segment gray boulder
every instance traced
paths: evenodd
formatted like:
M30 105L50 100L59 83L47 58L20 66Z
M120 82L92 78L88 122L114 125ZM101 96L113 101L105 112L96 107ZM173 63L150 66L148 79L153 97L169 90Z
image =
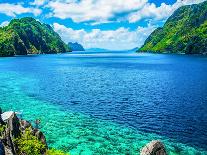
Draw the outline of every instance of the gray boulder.
M32 127L31 123L25 120L20 120L20 130L24 133L25 130L31 127L32 129Z
M20 126L19 120L15 113L13 112L11 116L6 120L7 127L4 133L3 138L3 143L5 147L6 148L12 152L12 154L16 154L17 147L13 141L14 139L19 137L21 135Z
M13 138L18 138L21 134L20 127L20 123L18 118L14 112L11 117L7 120L8 129L10 130L10 136Z
M49 148L47 146L46 139L44 135L39 129L35 128L33 128L32 124L29 122L25 120L20 120L20 129L22 133L25 133L25 130L28 129L32 132L30 133L33 133L34 136L38 138L38 140L39 140L47 147L45 148Z
M157 140L153 140L144 147L142 149L140 152L140 155L167 155L164 144L161 142Z
M34 137L35 135L38 139L39 140L44 144L46 145L47 148L47 146L46 139L43 133L38 129L33 129Z

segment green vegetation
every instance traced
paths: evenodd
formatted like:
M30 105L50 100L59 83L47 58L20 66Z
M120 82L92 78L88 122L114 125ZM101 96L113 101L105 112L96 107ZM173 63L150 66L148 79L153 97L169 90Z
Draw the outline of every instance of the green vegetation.
M66 44L62 41L59 35L55 32L54 31L50 25L40 23L40 22L30 17L24 17L26 18L17 19L13 19L8 26L6 26L2 28L0 28L0 56L9 56L18 55L35 54L39 54L46 53L44 54L57 53L62 53L66 52L70 50Z
M0 123L0 139L2 137L2 133L5 131L6 127L5 125L1 125Z
M32 134L31 130L30 129L26 129L24 134L22 134L20 138L15 139L15 142L18 147L18 154L33 155L38 155L43 154L43 153L46 149L46 147L42 142L38 140L38 138L33 135Z
M45 150L46 152L46 155L70 155L68 154L67 154L62 151L53 149L49 150L46 151L46 147L37 137L32 134L32 130L29 128L28 127L22 135L18 138L17 138L14 140L16 145L17 145L18 149L18 154L31 155L39 155L44 154ZM1 131L1 127L0 129Z
M50 151L49 149L46 153L46 155L70 155L65 153L64 152L59 150L51 149Z
M205 2L188 6L184 6L175 11L173 15L167 20L163 27L164 28L159 28L154 31L147 39L144 44L138 51L143 52L155 52L161 53L165 52L170 53L175 53L198 54L206 54L207 52L207 1L205 1Z

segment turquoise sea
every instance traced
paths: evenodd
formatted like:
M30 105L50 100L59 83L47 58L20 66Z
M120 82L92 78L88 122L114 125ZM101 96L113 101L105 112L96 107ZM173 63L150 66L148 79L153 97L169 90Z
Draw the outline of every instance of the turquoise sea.
M90 52L74 52L74 53L51 55L41 55L21 56L9 58L0 58L0 106L4 111L11 110L22 112L22 117L32 122L36 119L41 119L40 127L46 136L49 147L53 147L68 152L72 155L88 155L92 154L96 155L109 154L111 155L126 154L132 155L139 154L140 149L147 143L154 139L158 139L164 142L169 155L207 155L207 57L202 56L155 54L139 54L127 52L104 52L100 53Z

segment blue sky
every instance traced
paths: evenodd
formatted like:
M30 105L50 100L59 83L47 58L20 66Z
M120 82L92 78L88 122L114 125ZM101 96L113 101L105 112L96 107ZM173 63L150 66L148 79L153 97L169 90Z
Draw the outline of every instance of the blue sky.
M202 2L206 0L18 0L0 0L0 26L6 26L12 18L19 18L27 16L33 17L41 22L43 22L51 25L54 29L62 38L66 43L70 41L82 43L85 48L105 48L115 50L131 49L132 48L141 46L152 31L158 27L162 26L169 16L178 8L184 5L188 5Z

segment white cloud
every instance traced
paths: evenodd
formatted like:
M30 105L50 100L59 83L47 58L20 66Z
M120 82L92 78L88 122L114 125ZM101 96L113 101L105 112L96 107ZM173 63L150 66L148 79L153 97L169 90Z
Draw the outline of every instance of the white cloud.
M0 26L1 27L7 26L9 23L9 21L5 21L1 23Z
M114 30L107 30L93 29L92 31L88 32L83 29L79 30L75 30L71 28L66 27L57 23L53 24L54 29L62 38L65 42L76 42L76 41L82 44L86 48L96 47L99 48L105 48L115 50L119 50L128 49L140 46L142 45L144 41L147 37L155 28L154 26L148 25L148 27L138 27L136 31L131 31L128 29L122 27L118 29Z
M41 12L41 10L36 8L28 7L23 7L22 5L18 4L17 4L1 3L0 6L0 13L6 14L8 16L15 17L17 15L25 13L31 13L35 15L36 16L40 14Z
M54 16L63 19L70 18L74 21L76 22L93 21L100 22L104 21L105 22L114 17L118 13L128 12L139 9L144 6L144 4L148 1L146 0L96 0L80 0L82 1L74 0L69 0L66 2L62 2L59 0L53 0L48 3L47 7L49 7L52 11L51 15L49 16Z
M164 3L160 4L162 5L158 7L153 3L146 3L143 8L135 12L130 14L128 17L129 22L132 23L139 21L146 18L151 18L155 20L165 20L177 9L182 6L187 5L199 3L204 1L206 0L177 0L177 2L172 5L168 5Z
M30 2L30 5L40 6L44 5L47 1L48 0L35 0L32 2Z
M157 7L154 3L149 3L148 0L52 0L48 2L47 7L51 9L51 12L46 17L57 17L63 19L71 18L74 22L91 22L92 25L110 22L111 18L115 18L115 21L121 21L125 20L131 23L137 22L143 19L152 19L156 21L162 20L166 20L175 10L181 6L186 5L198 3L205 1L206 0L178 0L172 5L168 5L164 3ZM120 13L127 13L128 15L124 17L117 17L116 15Z

